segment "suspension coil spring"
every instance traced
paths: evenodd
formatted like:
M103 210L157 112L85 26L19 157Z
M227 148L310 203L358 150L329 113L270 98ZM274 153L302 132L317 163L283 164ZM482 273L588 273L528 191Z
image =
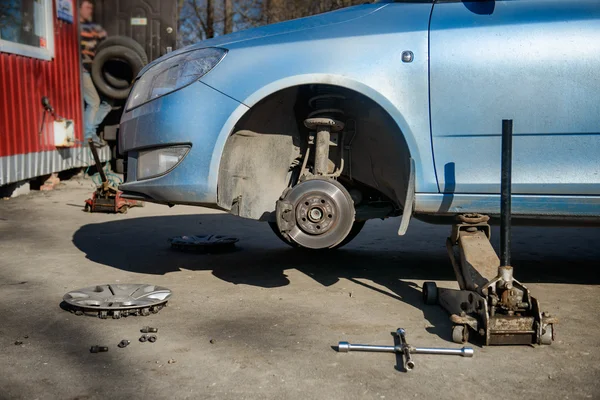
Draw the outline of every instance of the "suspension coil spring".
M314 96L309 99L308 104L313 111L309 114L307 118L330 118L339 120L343 120L344 112L341 108L341 104L345 98L343 95L330 93L321 93Z

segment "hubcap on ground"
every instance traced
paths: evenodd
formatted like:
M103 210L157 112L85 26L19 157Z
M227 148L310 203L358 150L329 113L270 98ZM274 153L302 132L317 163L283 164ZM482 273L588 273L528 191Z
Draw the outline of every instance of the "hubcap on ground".
M84 313L91 312L97 313L100 318L106 318L110 315L117 320L120 316L135 315L147 315L157 312L165 306L172 294L171 290L160 286L145 284L104 284L84 288L72 291L65 294L63 300L69 310L79 315Z
M315 179L306 181L294 187L287 193L285 200L291 203L294 210L295 226L288 232L288 236L296 243L307 248L317 249L333 247L343 241L351 230L354 220L355 212L352 198L346 189L337 181L322 179Z

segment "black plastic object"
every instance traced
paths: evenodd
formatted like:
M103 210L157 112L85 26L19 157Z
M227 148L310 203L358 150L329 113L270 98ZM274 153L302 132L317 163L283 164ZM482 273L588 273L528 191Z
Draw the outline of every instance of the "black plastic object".
M501 161L501 234L500 240L501 254L501 266L511 266L511 200L512 168L512 146L513 120L502 120L502 138Z

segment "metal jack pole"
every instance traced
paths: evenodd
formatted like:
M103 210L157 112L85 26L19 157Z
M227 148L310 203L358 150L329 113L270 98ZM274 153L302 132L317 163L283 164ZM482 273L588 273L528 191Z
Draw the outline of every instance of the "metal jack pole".
M101 179L102 183L104 184L108 181L105 173L102 167L102 163L101 162L97 151L96 146L92 139L89 139L88 142L89 147L94 159L96 167Z
M501 266L511 266L511 200L512 168L512 146L513 120L502 120L502 139L501 162Z
M512 289L513 285L513 269L511 265L511 197L512 175L512 147L513 121L504 119L502 123L501 166L501 239L500 237L501 246L500 265L498 271L498 275L502 278L499 284L502 288L508 289Z

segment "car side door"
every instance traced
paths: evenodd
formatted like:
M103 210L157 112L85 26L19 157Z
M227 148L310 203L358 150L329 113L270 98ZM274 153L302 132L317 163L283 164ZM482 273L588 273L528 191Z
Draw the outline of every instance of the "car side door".
M478 1L438 2L433 9L430 27L430 91L431 129L436 171L441 193L462 193L497 194L500 190L501 119L514 119L513 158L513 194L600 195L600 7L596 0L522 0L517 1Z

